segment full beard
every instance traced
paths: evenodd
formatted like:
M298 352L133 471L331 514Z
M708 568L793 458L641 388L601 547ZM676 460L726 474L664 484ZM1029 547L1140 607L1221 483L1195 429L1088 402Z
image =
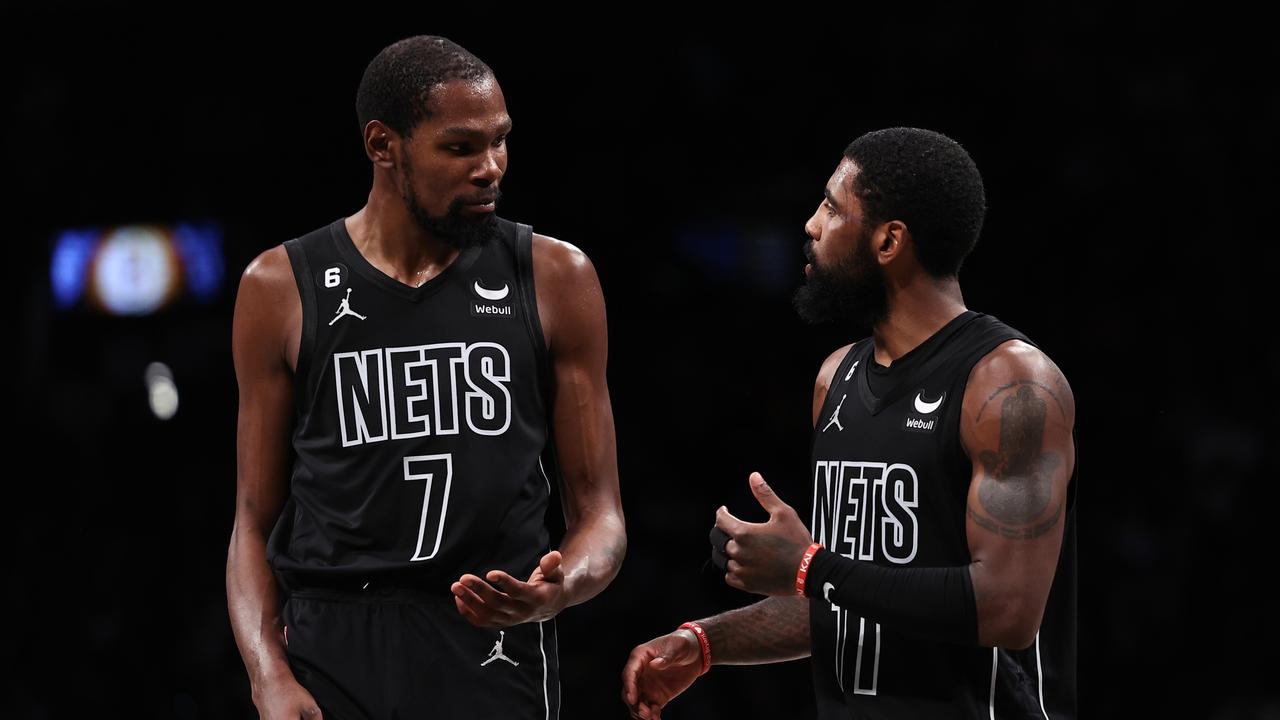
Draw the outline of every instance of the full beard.
M463 212L464 204L461 199L454 199L444 217L432 217L417 201L410 191L403 196L408 209L419 225L426 233L460 250L484 244L496 238L499 233L498 220L495 213L486 213L472 216Z
M460 250L484 244L499 236L498 218L494 212L472 215L462 212L465 205L462 198L457 198L451 203L444 217L433 217L422 207L413 191L413 170L406 157L402 157L403 164L401 194L407 208L418 224L426 233ZM501 191L495 188L495 205L501 198Z
M836 323L871 330L888 316L887 286L883 270L876 261L870 249L869 237L857 241L854 253L829 268L820 267L813 254L811 241L805 245L804 252L812 267L804 285L797 290L793 298L793 306L804 321L813 324Z

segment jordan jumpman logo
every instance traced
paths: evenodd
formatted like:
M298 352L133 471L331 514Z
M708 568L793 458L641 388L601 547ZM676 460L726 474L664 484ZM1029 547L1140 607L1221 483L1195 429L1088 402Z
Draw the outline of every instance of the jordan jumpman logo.
M843 394L841 399L827 424L821 431L825 433L833 424L836 425L839 431L843 431L843 427L839 421L839 415L843 402L847 396L847 394Z
M511 659L503 653L503 644L505 635L505 631L500 631L500 636L491 650L487 660L482 662L480 666L483 667L498 659L504 660L515 666L519 666L518 662Z
M335 316L328 325L332 326L337 320L346 315L351 315L363 321L366 317L355 312L350 308L349 299L352 288L347 288L347 295L340 302L339 308L336 312Z

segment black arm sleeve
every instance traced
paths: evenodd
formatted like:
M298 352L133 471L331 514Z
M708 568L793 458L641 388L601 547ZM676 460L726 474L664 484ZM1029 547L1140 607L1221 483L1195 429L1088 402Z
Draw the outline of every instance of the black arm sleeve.
M850 559L822 548L814 556L805 581L806 595L825 599L834 604L880 623L915 635L967 645L977 645L977 612L972 580L967 566L947 567L882 567L873 563Z

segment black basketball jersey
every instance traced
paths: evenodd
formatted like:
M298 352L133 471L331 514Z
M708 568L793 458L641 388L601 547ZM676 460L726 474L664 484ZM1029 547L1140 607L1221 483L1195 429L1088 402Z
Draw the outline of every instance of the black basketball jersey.
M969 375L975 363L1003 342L1014 339L1030 342L1024 335L988 315L967 310L885 370L875 365L871 338L853 344L834 375L815 430L812 453L814 492L810 528L815 539L834 553L888 567L969 565L965 520L972 466L961 445L959 433L962 401ZM1075 661L1075 470L1068 491L1064 541L1046 609L1035 643L1025 651L1011 651L932 640L858 616L817 596L810 599L812 662L819 718L1074 718L1076 714Z
M546 355L533 286L530 226L499 219L500 238L462 251L441 273L417 289L393 279L370 264L355 247L342 218L285 244L302 300L302 332L295 379L296 425L292 441L295 454L289 500L268 541L268 558L284 587L368 579L445 592L462 573L501 569L520 579L528 576L549 544L544 518L555 468L553 452L548 452Z

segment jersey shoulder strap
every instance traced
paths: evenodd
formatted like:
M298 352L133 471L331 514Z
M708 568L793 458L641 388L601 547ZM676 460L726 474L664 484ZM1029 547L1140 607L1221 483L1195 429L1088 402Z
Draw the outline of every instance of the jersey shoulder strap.
M288 240L283 243L289 258L298 290L302 309L301 332L297 362L294 375L295 397L306 397L306 382L317 330L316 293L308 249L316 248L318 244L330 239L330 227L325 225L301 236Z

